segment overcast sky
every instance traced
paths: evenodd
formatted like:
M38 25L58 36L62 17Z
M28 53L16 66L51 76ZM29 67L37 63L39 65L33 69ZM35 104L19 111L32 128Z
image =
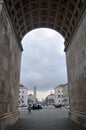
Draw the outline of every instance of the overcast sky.
M33 90L34 86L36 86L37 90L37 95L40 99L44 98L54 90L54 88L60 84L68 83L67 82L67 77L66 66L66 62L64 48L64 40L62 36L58 33L55 31L50 29L40 28L41 29L36 29L30 32L23 38L22 43L24 51L22 53L21 70L20 83L21 83L26 87L28 88L30 94Z

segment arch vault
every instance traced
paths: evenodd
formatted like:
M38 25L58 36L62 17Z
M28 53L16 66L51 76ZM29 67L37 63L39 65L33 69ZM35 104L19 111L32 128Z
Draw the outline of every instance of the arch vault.
M20 74L20 70L21 54L23 49L21 43L21 41L25 34L33 29L47 27L45 28L50 28L57 31L64 37L65 41L64 43L67 62L68 81L70 98L70 110L69 115L71 119L75 121L84 125L86 125L86 0L14 0L0 0L0 125L1 129L5 126L13 123L18 119L17 104L18 93L18 89Z

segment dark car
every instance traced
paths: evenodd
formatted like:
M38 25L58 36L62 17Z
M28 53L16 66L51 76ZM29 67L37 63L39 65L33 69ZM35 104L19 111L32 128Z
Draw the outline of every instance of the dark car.
M33 104L31 108L33 109L31 110L37 110L42 109L42 106L39 104Z
M54 104L52 105L56 108L61 108L62 106L62 104Z

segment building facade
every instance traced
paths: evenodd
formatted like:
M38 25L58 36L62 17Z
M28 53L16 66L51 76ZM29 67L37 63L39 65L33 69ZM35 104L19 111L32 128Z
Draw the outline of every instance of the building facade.
M29 103L33 104L35 102L34 97L34 95L33 94L29 94L28 97L28 105Z
M46 97L45 101L47 105L53 105L55 102L55 95L51 93L51 94Z
M64 105L69 105L69 94L68 87L68 83L64 85L63 90L63 97Z
M19 87L19 97L18 101L19 105L27 105L28 95L28 90L24 85L20 84Z
M60 85L55 87L54 92L55 90L55 104L63 104L63 89L64 85L62 84Z

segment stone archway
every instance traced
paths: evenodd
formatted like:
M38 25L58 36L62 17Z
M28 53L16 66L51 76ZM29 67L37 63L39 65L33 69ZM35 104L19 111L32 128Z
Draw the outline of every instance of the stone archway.
M33 29L37 28L42 27L50 28L59 32L64 38L66 42L65 41L65 46L67 47L70 41L78 23L82 15L85 8L85 0L75 0L77 1L71 0L72 1L66 0L46 0L20 0L15 0L15 2L12 0L7 0L7 2L4 1L10 17L16 33L18 37L19 41L21 41L22 37L28 32Z
M0 118L2 126L3 126L3 121L6 125L12 123L13 123L18 119L17 106L17 102L18 88L20 69L21 52L22 52L21 40L26 33L33 29L41 27L47 27L55 30L59 32L65 39L65 49L67 61L68 75L69 88L70 98L71 109L70 110L70 118L75 121L86 125L86 101L85 97L86 93L86 57L86 49L85 51L86 45L86 0L75 0L77 1L71 0L72 1L66 0L14 0L10 0L4 1L6 0L0 0L0 54L0 107L1 105L0 112Z

